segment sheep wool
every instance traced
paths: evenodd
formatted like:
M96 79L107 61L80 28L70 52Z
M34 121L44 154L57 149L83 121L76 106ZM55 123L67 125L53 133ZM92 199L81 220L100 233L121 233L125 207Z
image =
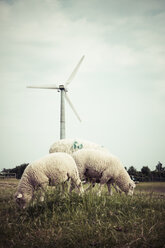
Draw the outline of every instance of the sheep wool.
M110 195L111 193L110 185L115 182L118 187L127 194L129 195L133 195L134 187L135 189L135 184L131 179L129 175L122 164L116 156L115 158L115 156L100 150L88 149L84 149L74 152L72 155L77 165L80 177L81 180L86 179L95 179L97 183L100 183L101 187L100 186L100 190L103 184L107 184Z
M73 158L68 154L59 152L57 153L53 153L46 156L33 162L27 166L25 170L19 183L15 197L16 201L20 207L25 208L28 203L33 197L34 191L40 188L42 193L40 200L43 201L44 199L44 192L48 185L54 186L60 183L63 183L70 179L73 184L79 189L79 192L83 192L83 190L79 176L78 170L75 162Z
M76 151L78 150L85 149L92 149L101 150L107 152L109 151L105 148L104 147L92 142L79 139L62 139L56 142L50 147L49 152L49 153L60 152L65 152L69 154L71 154Z

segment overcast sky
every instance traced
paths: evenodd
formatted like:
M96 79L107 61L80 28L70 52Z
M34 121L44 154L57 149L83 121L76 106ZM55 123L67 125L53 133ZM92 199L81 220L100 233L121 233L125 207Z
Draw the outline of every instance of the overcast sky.
M27 89L26 86L30 84L56 84L65 83L81 57L85 54L85 58L75 78L69 86L69 95L83 122L78 121L70 107L66 104L66 138L81 138L95 142L108 148L110 152L118 156L127 168L133 165L138 170L147 165L152 171L160 160L165 167L165 24L165 0L83 0L0 0L0 145L0 169L7 168L12 168L23 163L28 163L47 154L51 145L59 139L60 131L60 94L55 90L49 90Z

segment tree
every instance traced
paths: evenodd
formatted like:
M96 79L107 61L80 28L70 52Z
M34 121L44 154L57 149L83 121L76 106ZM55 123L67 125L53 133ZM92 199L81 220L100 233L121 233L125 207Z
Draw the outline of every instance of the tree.
M27 164L26 163L22 164L19 166L14 167L16 168L10 169L5 169L4 167L3 172L10 173L16 173L16 178L19 179L21 178L24 171L28 164L27 162Z
M142 174L146 176L148 176L152 173L151 172L148 166L143 166L141 170Z
M160 160L156 166L156 171L160 172L161 171L163 170L162 163L161 164Z
M128 171L129 175L134 175L134 177L137 173L137 170L132 166L130 167L129 167Z

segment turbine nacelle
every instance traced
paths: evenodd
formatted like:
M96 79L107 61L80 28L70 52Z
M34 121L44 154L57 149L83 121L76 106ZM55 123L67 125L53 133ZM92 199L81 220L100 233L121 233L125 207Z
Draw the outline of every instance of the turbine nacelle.
M63 85L59 85L59 90L64 90L66 93L68 91L66 87Z

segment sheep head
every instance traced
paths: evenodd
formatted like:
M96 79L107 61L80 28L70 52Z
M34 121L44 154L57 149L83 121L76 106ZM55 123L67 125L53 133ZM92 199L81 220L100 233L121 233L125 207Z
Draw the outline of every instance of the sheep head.
M28 196L28 195L18 192L15 194L15 198L16 202L20 208L25 209L26 207L28 202L29 202L31 197Z
M134 192L134 188L137 186L135 184L132 180L129 182L127 194L128 195L132 196Z

